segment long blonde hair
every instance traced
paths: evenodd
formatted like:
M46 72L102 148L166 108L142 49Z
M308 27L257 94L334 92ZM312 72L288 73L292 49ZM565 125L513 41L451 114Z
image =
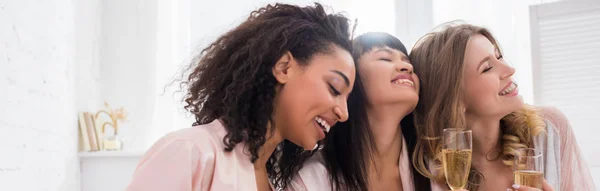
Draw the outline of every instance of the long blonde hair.
M441 182L445 181L445 173L434 173L441 168L437 164L441 161L441 135L444 128L455 127L466 128L465 108L462 102L462 80L464 73L464 64L465 50L468 42L473 35L480 34L484 36L495 46L500 50L496 40L487 29L469 24L446 24L443 29L436 32L432 32L421 38L413 48L410 55L414 70L421 80L420 100L414 112L418 139L413 158L413 164L419 173ZM506 164L510 166L518 148L533 147L532 137L544 131L545 125L543 119L537 110L531 106L525 105L523 108L506 116L500 121L502 150L498 157ZM471 190L476 190L483 177L473 166L467 187ZM429 169L428 163L434 162L435 169Z

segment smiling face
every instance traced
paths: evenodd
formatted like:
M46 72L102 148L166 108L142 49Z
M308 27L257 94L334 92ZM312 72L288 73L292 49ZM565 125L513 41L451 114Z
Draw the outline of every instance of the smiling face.
M358 61L358 66L359 72L367 99L370 106L374 106L382 104L386 104L405 103L410 104L415 107L419 99L419 79L414 72L408 56L398 50L387 47L375 47L370 51L362 55Z
M498 49L486 36L479 34L475 34L469 40L465 49L463 85L464 97L464 102L468 113L478 116L489 117L502 117L522 107L523 103L521 96L519 95L517 86L512 77L516 70L509 66Z
M326 132L336 123L348 120L347 102L347 98L352 89L355 78L355 71L354 62L349 52L336 46L332 46L330 51L325 54L316 54L309 60L307 64L301 64L296 61L290 53L283 56L273 69L274 76L280 84L278 88L275 100L275 109L274 120L276 124L276 129L282 137L307 150L312 150L318 142L324 138Z

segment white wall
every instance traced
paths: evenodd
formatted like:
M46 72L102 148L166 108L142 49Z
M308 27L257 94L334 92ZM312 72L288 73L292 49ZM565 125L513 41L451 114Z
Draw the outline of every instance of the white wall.
M156 66L155 70L154 105L155 109L152 115L152 125L143 129L147 131L144 145L147 147L151 146L155 141L166 133L172 130L191 126L192 120L183 108L180 89L177 80L181 77L181 69L187 65L190 59L190 14L193 10L190 6L192 0L174 0L170 1L158 1L157 13L156 36L156 46L157 50L155 54Z
M243 21L249 16L250 12L275 1L271 0L251 0L247 1L227 0L214 1L202 0L200 1L191 1L190 9L192 10L190 16L190 38L192 50L193 51L203 48L213 41L220 35L231 29ZM308 4L313 1L305 0L283 0L282 3Z
M157 1L135 0L103 0L102 5L102 45L100 51L101 98L106 100L113 107L124 107L128 114L128 122L120 124L119 133L125 140L124 149L139 149L145 146L144 134L151 125L152 116L154 107L154 92L156 40Z
M76 106L78 111L94 111L101 108L102 104L100 89L100 60L101 36L102 0L87 0L85 1L75 1L76 8L75 11L76 17L74 18L75 30L75 66L76 70L75 75L77 80L75 81L76 97Z
M395 2L395 13L396 35L405 45L410 53L410 51L418 39L419 39L432 29L433 25L433 9L432 0L421 0L417 1L411 0L400 0Z
M73 191L77 189L77 131L75 79L76 75L75 63L76 45L74 38L75 3L69 0L44 1L23 0L19 1L0 1L0 61L0 132L0 183L0 190L20 190L24 191L47 190Z
M75 98L77 112L91 111L95 111L101 108L102 99L100 99L100 59L101 37L101 21L102 5L101 0L89 0L85 1L75 1L75 15L74 22L75 32L74 36L75 42L75 81ZM73 186L75 190L80 190L81 173L80 158L69 165L76 165L77 172L70 175L77 181ZM67 114L74 115L72 112Z

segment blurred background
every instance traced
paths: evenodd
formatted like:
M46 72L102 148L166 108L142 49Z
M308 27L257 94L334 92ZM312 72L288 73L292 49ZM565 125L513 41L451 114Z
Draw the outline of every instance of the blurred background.
M181 77L181 72L195 53L222 34L246 19L251 11L276 1L266 0L45 0L0 0L0 115L0 190L34 190L69 191L124 190L140 157L157 139L169 132L190 126L194 119L183 110L179 85L171 82ZM499 41L507 60L518 70L515 77L520 87L520 92L526 102L531 104L556 106L566 114L576 134L579 145L597 184L600 179L600 150L597 112L600 107L600 57L600 1L596 0L332 0L320 0L330 11L341 12L357 22L355 36L368 31L381 31L396 35L410 49L419 38L442 23L459 20L489 28ZM103 135L98 129L102 126L101 119L92 117L92 129L84 134L86 121L83 112L94 114L101 110L114 111L122 107L127 115L118 121L118 137L109 136L115 132L109 127ZM277 2L308 5L315 1L301 0L286 0ZM104 151L111 146L107 143L123 144L115 151Z

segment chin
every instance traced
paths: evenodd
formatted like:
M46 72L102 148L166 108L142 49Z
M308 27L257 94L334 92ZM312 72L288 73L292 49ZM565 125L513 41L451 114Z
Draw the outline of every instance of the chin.
M315 144L307 144L302 146L303 149L307 151L310 151L314 149L315 147L316 144L317 146L317 142L313 143Z
M418 95L414 96L406 96L404 97L400 100L401 102L406 104L413 105L413 109L415 108L418 103L419 99Z
M515 97L515 101L514 99L512 104L511 102L511 105L515 105L517 108L517 110L522 108L524 104L525 104L521 95L519 95Z
M315 140L301 140L301 141L297 143L292 141L293 143L302 148L305 150L310 151L308 150L313 150L313 149L317 143L317 141Z
M508 103L506 103L500 106L502 108L504 108L503 111L506 111L506 115L510 114L511 113L515 112L523 108L524 106L524 101L523 103L522 99L518 99L520 100L515 100Z
M384 98L381 99L389 99L400 102L413 102L416 104L419 100L419 96L417 92L413 91L404 91L400 92L396 92L392 94L390 94Z

